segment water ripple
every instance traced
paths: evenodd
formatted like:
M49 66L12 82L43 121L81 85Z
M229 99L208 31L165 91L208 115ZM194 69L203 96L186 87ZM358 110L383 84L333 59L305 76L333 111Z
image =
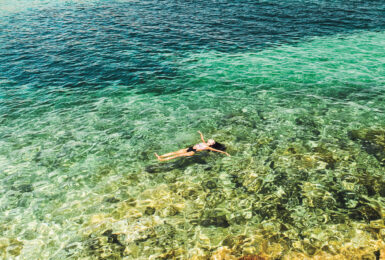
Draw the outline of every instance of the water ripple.
M230 1L197 1L180 3L173 1L113 1L109 2L87 1L77 3L65 1L39 1L27 9L17 12L2 12L0 19L0 73L11 80L40 87L45 86L55 86L78 87L78 81L102 84L108 84L112 81L128 84L140 83L151 77L171 77L177 68L171 64L161 64L161 55L171 53L183 55L184 51L203 50L233 51L241 49L262 49L269 46L285 43L296 42L305 37L345 33L355 30L380 30L385 28L385 4L381 1L372 1L358 4L354 1L345 2L335 1L244 1L235 3Z

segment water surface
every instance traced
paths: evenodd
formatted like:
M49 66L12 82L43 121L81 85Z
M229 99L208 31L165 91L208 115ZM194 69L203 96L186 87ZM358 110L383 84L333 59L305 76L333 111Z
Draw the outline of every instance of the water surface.
M257 254L274 258L375 256L384 245L385 129L385 62L384 3L380 1L344 3L340 1L186 1L51 1L17 2L3 1L0 5L0 246L3 258L125 258L129 259L210 257L216 255L237 257ZM159 164L152 153L164 153L185 147L199 141L197 130L225 144L231 157L209 153Z

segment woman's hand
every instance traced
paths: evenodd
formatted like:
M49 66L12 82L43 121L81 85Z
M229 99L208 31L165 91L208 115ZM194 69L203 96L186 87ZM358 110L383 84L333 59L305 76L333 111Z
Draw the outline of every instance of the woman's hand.
M202 142L206 144L205 140L204 139L203 135L200 131L196 131L200 134Z

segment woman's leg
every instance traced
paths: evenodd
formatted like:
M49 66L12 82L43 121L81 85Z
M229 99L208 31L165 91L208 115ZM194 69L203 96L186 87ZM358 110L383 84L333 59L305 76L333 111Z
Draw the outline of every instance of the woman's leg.
M158 156L162 158L167 157L178 154L186 153L187 149L183 149L179 150L175 152L171 152L166 154L160 155L160 156L156 154L157 156L158 158Z
M165 161L173 159L178 157L191 156L195 154L194 152L186 152L188 153L184 153L176 154L176 155L165 158L163 158L159 156L158 159L160 161Z

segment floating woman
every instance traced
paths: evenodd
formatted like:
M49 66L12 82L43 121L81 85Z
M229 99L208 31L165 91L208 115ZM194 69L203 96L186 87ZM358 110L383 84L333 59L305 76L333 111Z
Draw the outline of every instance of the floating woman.
M192 156L197 152L208 150L225 154L228 156L231 156L226 152L223 151L227 148L224 145L217 142L212 139L209 139L206 144L203 135L199 130L198 132L200 135L202 142L193 146L173 152L165 154L159 156L156 152L155 154L159 161L165 161L173 159L179 157L183 157Z

